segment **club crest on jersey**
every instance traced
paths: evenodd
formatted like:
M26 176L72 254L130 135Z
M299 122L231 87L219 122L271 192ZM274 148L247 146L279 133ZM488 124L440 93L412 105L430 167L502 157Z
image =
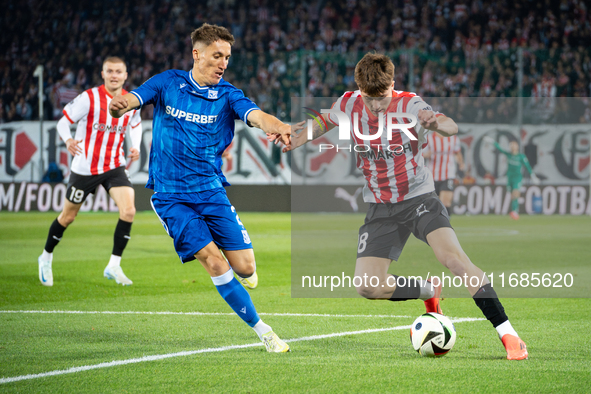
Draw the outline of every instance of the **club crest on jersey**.
M218 91L214 90L208 90L208 98L211 99L217 99L218 97Z
M180 83L179 89L180 89L184 88L187 84L186 83L182 83L181 85Z

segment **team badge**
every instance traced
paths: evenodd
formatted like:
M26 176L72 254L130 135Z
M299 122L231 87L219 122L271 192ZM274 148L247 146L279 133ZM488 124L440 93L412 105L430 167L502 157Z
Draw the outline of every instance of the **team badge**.
M217 99L218 97L218 91L212 90L208 90L208 98L211 99Z

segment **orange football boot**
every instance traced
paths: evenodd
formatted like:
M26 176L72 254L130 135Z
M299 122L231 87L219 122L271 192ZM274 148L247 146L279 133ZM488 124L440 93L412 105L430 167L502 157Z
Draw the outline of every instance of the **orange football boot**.
M440 314L443 314L442 310L440 306L440 298L442 290L442 284L439 280L439 286L433 287L434 291L434 296L431 298L424 301L427 313L432 312ZM426 282L432 283L433 276Z
M507 360L520 360L527 359L528 355L527 348L525 344L519 337L509 334L505 334L501 339L504 346L507 352Z

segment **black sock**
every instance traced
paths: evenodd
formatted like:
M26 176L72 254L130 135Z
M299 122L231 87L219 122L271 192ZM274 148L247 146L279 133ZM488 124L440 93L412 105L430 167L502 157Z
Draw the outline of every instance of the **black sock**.
M481 287L473 297L476 304L482 311L484 315L492 324L495 328L501 324L508 320L508 318L501 303L498 299L498 297L490 283Z
M44 250L52 254L54 249L60 241L66 228L60 224L56 218L51 225L49 231Z
M400 277L396 275L392 275L396 280L397 285L395 290L393 294L390 299L390 301L401 301L413 299L418 299L420 296L420 284L413 278Z
M119 219L115 230L114 237L114 242L112 254L117 256L121 256L130 238L130 234L132 223L124 221Z

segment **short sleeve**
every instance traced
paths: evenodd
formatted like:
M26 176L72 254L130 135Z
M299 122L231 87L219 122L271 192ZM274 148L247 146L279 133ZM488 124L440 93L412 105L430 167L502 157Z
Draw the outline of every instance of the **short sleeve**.
M244 95L241 89L233 89L229 94L229 103L237 118L242 120L243 122L247 123L248 114L254 110L258 110L260 109L257 105Z
M132 128L134 128L141 124L141 111L139 110L134 110L134 112L131 118L130 124Z
M86 116L87 116L90 109L90 100L89 96L87 92L83 92L65 106L63 110L64 115L68 120L72 124L77 122Z
M139 87L130 92L136 96L140 102L140 107L149 104L154 104L157 100L159 94L162 90L164 82L167 78L166 74L169 72L163 72L165 73L158 74L149 79L145 82Z
M420 96L413 96L407 106L407 110L406 112L410 113L416 116L418 116L418 112L421 110L426 110L433 111L433 108L428 104L424 101L422 99ZM435 111L434 111L436 115L439 112Z
M339 122L338 118L339 117L334 114L330 113L328 115L328 120L336 126L339 126ZM341 96L331 107L331 109L334 109L336 107L338 110L341 106L341 103L343 99L344 96Z

